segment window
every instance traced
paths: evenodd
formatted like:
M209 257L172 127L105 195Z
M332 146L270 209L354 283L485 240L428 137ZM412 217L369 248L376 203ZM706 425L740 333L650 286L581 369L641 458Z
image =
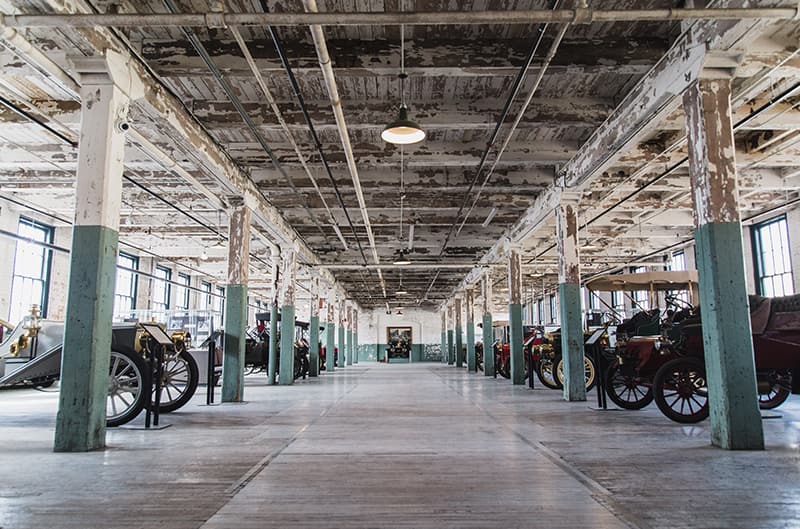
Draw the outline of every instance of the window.
M673 252L666 260L666 264L667 270L674 271L686 271L686 264L685 253L682 249L681 251ZM668 294L688 304L689 302L689 292L686 290L677 290L675 291L669 291Z
M49 293L49 286L52 251L44 246L19 239L16 246L9 313L9 319L14 325L30 313L33 304L39 305L41 317L47 317L47 300ZM52 244L54 231L52 227L43 225L33 220L21 217L18 226L18 234L22 237L47 244Z
M156 266L152 286L152 310L163 312L169 310L171 286L170 283L172 273L170 269L160 266Z
M592 311L598 311L602 310L600 305L602 305L599 294L596 292L589 290L588 294L589 298L589 309Z
M117 272L114 303L114 318L123 319L130 316L135 307L135 301L137 289L137 274L133 271L138 270L138 257L120 252L117 261Z
M622 318L626 317L625 304L625 300L623 292L619 291L611 291L611 301L614 312L618 314Z
M205 282L201 282L200 289L202 291L198 297L198 310L210 310L212 305L212 298L211 293L212 287L211 283Z
M219 322L221 325L223 315L224 301L225 289L222 287L217 287L216 290L217 295L213 299L213 311L219 315Z
M556 323L557 319L556 297L555 294L551 294L549 298L550 316L550 323Z
M176 287L175 304L175 309L189 310L189 305L190 291L189 287L190 283L190 276L179 272L177 280L178 286Z
M686 271L686 263L685 254L683 250L680 251L674 252L671 255L667 266L668 270L677 271Z
M539 323L540 325L544 325L545 321L544 306L544 300L545 299L541 298L537 301L537 310Z
M756 277L756 288L758 294L769 297L791 295L794 291L787 221L785 215L762 223L752 226L752 238Z
M633 291L632 297L635 302L633 308L634 312L638 312L640 310L649 310L649 295L648 291L644 290L645 291ZM631 273L643 273L647 272L647 266L641 266L639 267L635 267L631 269Z

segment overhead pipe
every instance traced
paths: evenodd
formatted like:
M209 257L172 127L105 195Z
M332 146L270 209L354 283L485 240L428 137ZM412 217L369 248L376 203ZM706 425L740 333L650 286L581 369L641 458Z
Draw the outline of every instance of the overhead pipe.
M328 92L348 166L350 172L371 251L375 265L381 265L362 188L345 118L333 70L332 64L323 30L320 25L311 25L310 28L324 79ZM306 10L313 13L318 11L316 0L303 0ZM376 268L384 298L387 298L387 289L380 267Z
M287 57L282 42L272 27L267 28L288 78L294 94L297 100L309 130L313 142L328 176L338 201L347 221L365 264L367 259L346 205L344 201L316 131L313 121L310 116L298 83ZM337 225L333 226L340 240L345 241ZM261 0L261 7L266 11L268 7L265 0Z
M181 30L205 64L241 117L261 148L267 155L275 169L281 174L297 196L301 198L302 206L323 237L327 240L327 236L315 217L311 212L304 198L296 187L292 179L285 170L246 110L230 84L216 65L203 44L191 28L182 27ZM174 14L179 9L173 0L163 0L164 5Z
M697 8L609 10L579 7L574 9L542 10L403 12L319 12L311 9L304 13L246 13L212 12L188 14L12 14L0 15L0 24L13 28L50 27L189 27L222 28L230 26L338 26L392 26L405 25L420 26L455 25L526 25L542 23L563 24L583 24L617 22L760 19L769 20L800 20L800 8L771 7L767 8Z
M480 197L495 169L511 140L513 135L516 130L540 85L545 73L549 67L567 30L570 25L563 24L554 41L552 42L548 52L540 68L534 83L516 118L507 134L506 138L496 155L492 165L486 174L482 183L476 194L470 207L467 211L462 222L456 231L456 237L460 233L477 204ZM474 179L469 189L471 189L475 181ZM479 170L476 174L476 180L479 174ZM469 191L466 198L468 201Z
M322 193L313 174L307 164L305 157L295 139L293 134L289 128L273 96L261 74L250 51L239 30L235 27L230 27L229 29L233 35L246 61L262 92L298 158L301 165L322 202L329 218L329 221L343 245L345 251L348 249L346 241L341 237L337 222L332 213L323 194ZM299 191L292 185L293 190L297 193Z

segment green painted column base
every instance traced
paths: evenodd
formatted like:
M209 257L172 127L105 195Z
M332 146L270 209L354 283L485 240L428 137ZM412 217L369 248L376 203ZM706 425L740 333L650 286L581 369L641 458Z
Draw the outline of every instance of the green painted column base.
M320 328L318 315L310 318L309 327L309 377L317 377L319 370L319 347L320 349L319 336Z
M509 304L510 349L510 372L511 383L515 385L521 385L525 383L524 353L523 348L523 331L522 304Z
M484 374L487 376L495 376L496 365L495 367L493 344L494 340L493 331L493 324L491 314L484 314L483 319L483 356Z
M285 305L281 307L281 334L280 357L280 368L278 380L280 385L292 385L294 382L294 365L295 307L291 305Z
M467 368L469 373L477 372L477 366L475 346L475 330L474 323L468 321L466 329L467 363Z
M566 401L586 401L584 354L584 340L581 307L581 294L580 285L572 283L559 283L559 298L561 325L562 354L564 369L564 379L563 396Z
M226 289L225 312L225 329L222 376L222 402L242 402L244 386L244 367L247 319L247 285L228 285Z
M335 325L331 322L327 322L325 331L326 337L326 371L332 374L335 370Z
M441 361L444 365L448 363L448 349L447 334L446 330L441 332Z
M448 365L454 365L455 361L455 357L454 350L455 352L454 338L454 334L453 330L447 330L447 349Z
M338 354L338 367L344 368L346 364L346 349L347 345L346 340L346 332L344 327L339 327L338 332L339 343Z
M278 368L277 364L278 358L277 354L278 350L278 323L279 311L276 304L272 304L270 311L270 333L269 340L268 363L268 372L267 385L274 385L277 380L277 375Z
M695 232L697 262L700 280L700 294L705 360L709 399L711 438L712 444L726 449L741 450L760 450L764 448L762 421L758 405L754 359L745 273L741 226L739 222L708 223L697 228Z
M463 349L463 331L461 327L456 327L454 335L455 347L455 365L460 368L463 367L464 362L463 361L462 353Z
M75 226L73 230L67 303L61 371L59 402L53 449L57 452L84 452L105 447L106 399L108 389L109 371L112 331L112 317L116 275L118 231L102 226Z
M354 331L353 338L353 360L354 364L358 364L359 359L358 344L358 333Z

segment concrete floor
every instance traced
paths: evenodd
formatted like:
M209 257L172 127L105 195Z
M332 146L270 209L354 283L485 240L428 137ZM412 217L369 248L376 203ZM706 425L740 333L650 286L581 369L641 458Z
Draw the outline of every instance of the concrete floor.
M800 526L800 399L793 398L764 424L768 451L733 453L710 448L707 424L683 427L663 418L654 406L642 411L595 411L586 403L565 403L556 391L511 386L505 379L492 379L437 364L363 364L288 387L266 387L259 375L248 377L247 404L204 407L201 393L180 412L163 417L173 426L162 431L110 430L107 451L83 454L56 454L51 451L57 395L33 390L0 390L0 529L53 528L333 528L522 528L779 528Z

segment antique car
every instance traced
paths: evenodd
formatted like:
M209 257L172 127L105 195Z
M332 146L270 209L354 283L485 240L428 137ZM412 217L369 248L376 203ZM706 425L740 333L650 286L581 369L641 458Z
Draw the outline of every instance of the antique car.
M749 303L759 408L764 409L773 409L784 403L792 393L800 393L800 385L792 376L800 367L800 295L770 298L749 295ZM654 376L653 389L656 403L664 415L679 423L693 423L701 421L708 417L709 409L702 335L702 320L699 310L694 317L686 320L679 325L680 336L677 340L664 342L666 346L673 348L679 356L664 364Z
M51 385L60 377L64 322L43 319L39 317L38 307L34 306L32 312L8 334L0 346L0 361L4 368L0 374L0 388L27 387L46 387ZM152 353L147 335L137 323L113 324L109 372L109 385L106 404L107 426L119 426L135 418L149 403L144 394L147 360ZM175 331L171 333L173 344L163 355L163 366L159 407L159 412L170 412L179 409L191 399L197 387L199 371L196 361L188 352L190 337L185 331Z
M654 305L659 293L664 293L664 299L667 306L662 319L662 311L657 308L642 310L615 326L615 344L606 348L606 355L612 360L604 375L605 389L609 398L619 407L634 410L644 408L652 402L654 397L652 388L655 375L659 368L677 355L673 348L662 347L666 340L677 335L676 324L693 315L695 309L690 303L682 301L675 293L688 290L690 299L696 298L698 280L696 271L663 271L602 276L586 283L586 287L592 291L648 291Z

